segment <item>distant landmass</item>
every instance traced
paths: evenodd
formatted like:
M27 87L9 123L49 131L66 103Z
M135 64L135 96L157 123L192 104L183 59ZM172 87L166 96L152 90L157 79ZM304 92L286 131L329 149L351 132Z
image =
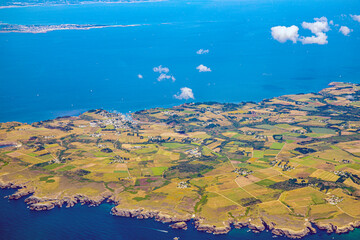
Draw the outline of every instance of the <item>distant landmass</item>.
M360 226L360 84L334 82L320 92L281 96L259 102L225 103L208 102L204 103L188 103L170 108L157 108L135 112L130 115L109 112L101 109L87 111L79 116L68 116L29 124L10 122L0 124L0 188L17 188L17 192L8 197L13 200L27 195L25 201L31 210L47 210L63 206L72 207L78 202L95 205L109 200L116 205L111 212L115 215L142 219L149 218L164 222L177 229L187 229L189 220L194 220L197 230L217 234L224 234L230 231L232 225L237 228L247 227L256 232L269 230L276 235L298 238L317 232L315 227L342 234Z
M73 5L103 3L127 3L148 2L155 2L164 1L162 0L33 0L21 1L5 0L0 3L0 9L2 8L21 7L40 6L44 6L65 5Z
M0 33L18 32L19 33L45 33L53 31L64 30L86 30L98 28L120 27L131 27L142 26L143 24L121 25L105 25L83 24L70 24L48 25L24 25L12 24L0 23Z

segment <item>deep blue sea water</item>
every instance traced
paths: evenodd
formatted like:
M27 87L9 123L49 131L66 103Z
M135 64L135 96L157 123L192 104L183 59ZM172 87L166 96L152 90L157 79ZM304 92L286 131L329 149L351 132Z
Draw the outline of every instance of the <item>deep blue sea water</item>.
M22 199L18 200L9 200L3 197L15 192L13 190L0 190L0 239L3 240L49 240L70 240L74 239L105 240L171 240L175 237L180 237L180 240L250 240L254 239L261 240L266 240L273 239L272 234L268 232L264 232L257 234L250 232L246 229L233 229L226 235L215 235L199 232L189 223L189 230L176 230L169 228L167 224L163 224L152 220L142 220L113 216L109 214L112 206L109 204L103 204L97 207L92 207L77 205L72 208L57 208L50 211L35 212L28 209ZM304 240L315 240L319 239L324 240L336 239L343 240L356 240L360 238L360 229L357 229L350 233L341 235L331 234L321 231L314 235L310 235L304 238ZM282 237L277 237L278 240L287 239Z
M58 31L39 34L25 33L0 33L0 122L13 120L29 122L52 118L56 116L76 114L87 109L100 108L125 112L159 106L172 106L184 102L173 97L183 86L193 89L195 101L212 101L235 102L250 100L256 101L285 94L319 91L333 81L360 82L360 23L352 20L348 14L360 14L360 1L355 0L171 0L162 2L127 4L97 4L50 6L0 9L0 21L4 23L17 24L150 24L137 27ZM300 34L307 35L312 34L299 26L304 21L312 22L313 18L324 16L338 24L347 26L354 30L349 37L342 36L334 25L328 35L329 44L323 46L295 44L289 42L282 44L272 39L270 28L279 25L296 25L300 27ZM151 70L158 65L167 66L177 81L156 81L158 75ZM195 68L202 63L213 71L199 73ZM210 54L199 55L195 53L199 48L210 49ZM143 75L143 79L138 79L137 74Z

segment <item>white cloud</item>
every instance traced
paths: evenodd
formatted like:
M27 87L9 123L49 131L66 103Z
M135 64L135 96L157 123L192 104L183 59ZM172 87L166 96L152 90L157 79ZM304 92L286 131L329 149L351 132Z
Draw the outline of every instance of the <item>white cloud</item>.
M143 79L143 76L140 74L138 74L138 78L141 79Z
M166 73L161 73L159 77L157 79L158 81L167 80L165 79L170 79L174 82L176 80L174 76L165 74Z
M271 28L271 33L274 39L282 43L283 43L289 40L293 42L294 43L296 43L299 36L298 32L299 30L300 29L296 26L294 25L289 27L283 26L276 26Z
M209 53L209 49L203 50L205 49L199 49L196 53L200 55L202 54L206 54Z
M192 89L191 89L187 87L184 87L180 89L181 93L179 95L179 93L174 95L175 98L180 100L184 99L186 100L190 99L194 99L194 95Z
M316 44L323 45L328 43L327 39L327 35L325 33L321 32L320 32L315 35L316 36L306 37L302 37L298 40L300 41L304 44Z
M175 78L173 75L168 75L169 71L170 71L169 68L165 67L161 67L163 66L161 65L157 67L155 67L154 66L153 71L156 72L160 73L159 77L156 79L159 81L170 79L171 79L174 83L176 79Z
M315 22L311 23L305 22L302 23L302 27L305 29L309 29L312 33L316 34L322 32L328 32L330 29L328 22L326 17L323 17L319 18L314 18Z
M340 31L343 35L348 36L353 30L349 28L346 26L341 26L339 30L339 33Z
M329 23L330 25L334 25L334 21L332 20L330 20Z
M323 16L324 17L318 18L314 18L315 21L321 21L326 22L329 20L327 18Z
M211 72L211 69L207 67L202 64L197 67L195 68L199 70L199 72Z
M278 26L271 28L273 38L279 42L283 43L289 40L295 43L298 41L302 42L304 44L316 44L323 45L328 43L327 36L326 32L331 31L328 20L325 16L320 18L314 18L315 22L304 22L300 25L305 29L309 30L315 35L306 37L307 36L299 36L299 28L294 25L290 27ZM347 30L344 28L340 31L345 35ZM330 25L334 25L334 21L330 21Z
M353 18L352 19L358 22L360 22L360 15L349 15Z
M157 67L154 67L153 70L154 72L163 73L168 73L169 72L169 68L165 67L161 67L163 66L161 65Z
M311 23L305 22L302 23L302 27L305 29L309 29L316 36L304 37L300 37L299 40L300 41L304 44L316 44L323 45L328 43L327 39L328 37L325 32L328 32L330 29L327 18L326 17L322 17L320 18L314 18L315 22Z

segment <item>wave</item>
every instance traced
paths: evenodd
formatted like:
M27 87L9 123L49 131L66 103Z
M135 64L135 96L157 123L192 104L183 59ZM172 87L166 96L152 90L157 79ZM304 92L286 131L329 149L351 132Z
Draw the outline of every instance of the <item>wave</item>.
M154 230L159 232L168 233L168 232L169 231L160 229L145 227L142 228Z

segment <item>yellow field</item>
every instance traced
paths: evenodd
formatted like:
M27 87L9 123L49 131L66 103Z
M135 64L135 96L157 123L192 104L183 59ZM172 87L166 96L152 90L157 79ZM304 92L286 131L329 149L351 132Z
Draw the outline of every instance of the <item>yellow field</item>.
M32 196L50 204L58 200L78 199L80 195L96 202L108 197L119 202L118 208L160 211L165 215L188 219L194 217L198 223L219 227L229 226L229 222L249 222L260 226L265 222L290 231L303 231L310 221L321 224L331 224L341 227L360 219L360 138L358 134L360 127L359 117L351 106L357 104L343 96L357 94L360 86L348 83L334 83L319 93L290 95L266 100L259 104L251 102L236 104L214 103L187 103L167 109L157 108L135 112L131 116L99 110L91 110L76 117L67 117L30 124L12 122L0 124L0 146L7 146L0 149L0 186L14 184L27 187L17 190L34 192Z

